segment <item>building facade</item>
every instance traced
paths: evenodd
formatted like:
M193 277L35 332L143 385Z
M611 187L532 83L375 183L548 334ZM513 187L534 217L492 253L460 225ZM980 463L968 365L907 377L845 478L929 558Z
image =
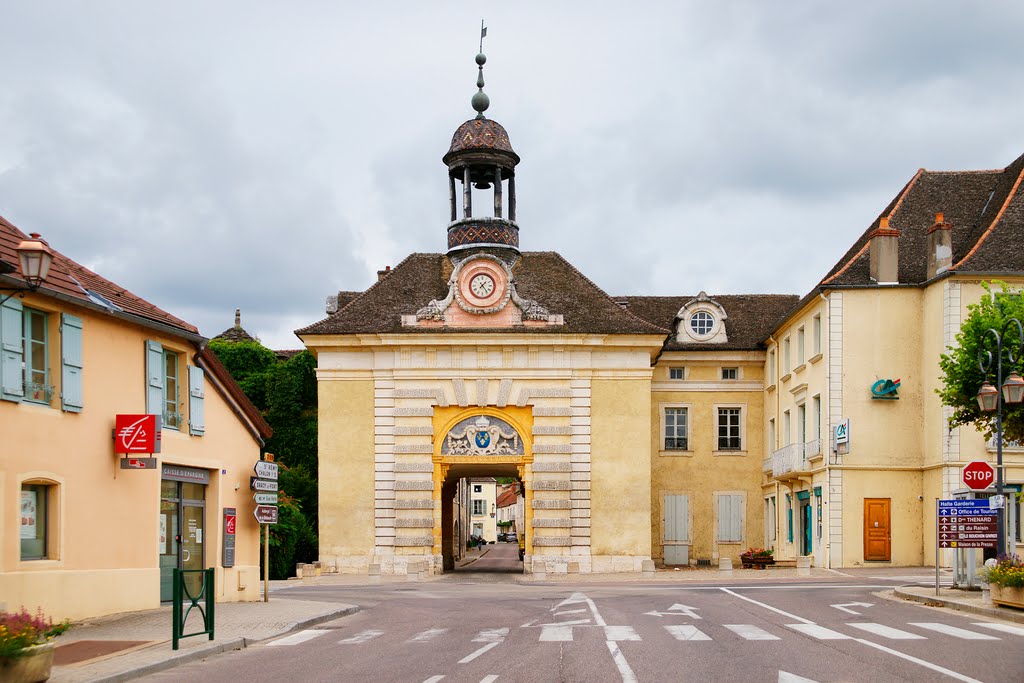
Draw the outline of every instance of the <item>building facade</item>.
M0 406L0 598L9 609L41 609L58 620L153 608L171 597L171 570L216 567L216 600L223 601L256 600L259 592L259 528L253 517L248 478L269 429L213 354L207 351L195 327L158 308L55 251L47 277L36 291L11 293L26 284L17 271L19 245L29 237L0 218L0 262L6 266L0 276L0 325L3 389ZM159 415L159 451L149 469L138 469L151 454L139 451L128 458L115 452L115 415Z
M978 436L949 428L936 395L939 354L953 339L981 280L993 277L1023 284L1020 165L985 173L920 173L808 295L609 296L555 252L520 252L515 189L518 157L503 126L483 115L489 102L480 90L472 102L479 115L458 127L445 157L451 202L446 254L412 254L363 292L340 292L328 301L328 317L296 332L319 361L320 559L340 572L360 572L377 563L387 573L403 573L409 561L426 559L437 573L451 568L459 552L452 509L459 480L476 477L516 477L522 483L526 570L565 571L571 561L583 572L639 572L645 560L665 564L714 564L751 546L772 546L781 560L810 555L817 566L926 563L934 543L932 499L955 491L960 469L967 460L988 455ZM1007 481L1024 482L1024 472L1014 459ZM836 426L848 424L850 439L834 445Z

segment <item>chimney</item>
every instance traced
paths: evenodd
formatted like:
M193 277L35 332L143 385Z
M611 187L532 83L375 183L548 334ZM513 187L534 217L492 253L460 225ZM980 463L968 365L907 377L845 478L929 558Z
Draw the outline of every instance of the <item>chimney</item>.
M881 217L877 228L869 235L869 247L870 277L876 284L898 284L898 242L901 232L897 229L889 227L889 217Z
M931 279L940 274L947 271L952 265L952 224L944 221L944 213L937 213L934 224L927 232L927 279Z
M390 274L391 268L390 266L386 266L385 269L377 271L378 278L378 282L383 280L386 276Z

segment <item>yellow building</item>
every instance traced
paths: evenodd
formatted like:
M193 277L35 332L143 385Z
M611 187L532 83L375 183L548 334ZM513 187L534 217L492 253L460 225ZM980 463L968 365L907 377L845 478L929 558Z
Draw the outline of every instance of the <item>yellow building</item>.
M47 277L35 291L10 292L27 284L18 266L18 247L29 237L0 218L0 336L2 340L2 393L0 403L0 600L10 609L40 607L55 618L80 618L156 607L170 596L170 569L216 567L216 599L223 602L258 599L259 529L252 512L249 478L269 429L193 327L55 251ZM115 453L115 416L148 414L161 417L160 448L152 469L123 468L129 460ZM135 466L145 465L149 452L131 453Z
M473 101L479 115L458 127L445 157L451 202L446 254L412 254L363 292L341 292L329 302L327 318L296 332L319 360L320 560L338 572L361 572L378 563L385 573L404 573L409 562L426 560L435 572L451 569L460 552L456 497L460 481L476 477L518 477L524 493L525 570L601 572L639 572L646 563L715 564L752 546L773 547L781 561L809 555L817 566L843 567L870 561L901 565L928 563L934 549L934 498L954 492L963 462L989 455L977 434L949 429L937 397L938 359L987 277L1024 282L1018 183L1022 160L1005 170L980 173L920 173L808 295L610 297L555 252L520 252L515 187L517 156L502 125L484 116L488 101L481 91ZM1010 456L1009 483L1024 481L1024 460ZM833 445L838 426L849 425L849 440Z

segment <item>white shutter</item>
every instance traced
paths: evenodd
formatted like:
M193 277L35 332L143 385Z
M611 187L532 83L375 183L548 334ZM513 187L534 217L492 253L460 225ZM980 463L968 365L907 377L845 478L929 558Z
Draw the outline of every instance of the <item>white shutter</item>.
M665 542L686 542L690 540L688 524L688 495L666 495L664 499L665 519Z
M0 399L20 402L24 396L23 381L23 308L20 300L12 297L4 301L0 307L0 388Z
M162 416L164 411L164 371L162 346L158 341L146 340L146 413Z
M63 312L61 326L61 356L62 362L61 385L61 406L63 410L70 412L80 412L83 407L83 380L82 376L83 366L82 337L83 324L81 319Z
M717 497L718 529L718 541L734 543L742 541L742 496L734 494L722 494Z
M188 369L189 383L189 427L191 435L203 435L205 430L204 401L204 372L202 368L189 365Z

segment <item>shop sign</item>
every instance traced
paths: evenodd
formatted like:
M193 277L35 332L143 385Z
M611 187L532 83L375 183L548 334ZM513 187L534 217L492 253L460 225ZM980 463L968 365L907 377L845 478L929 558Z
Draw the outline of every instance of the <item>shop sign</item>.
M133 469L157 469L157 460L155 457L137 458L132 458L126 457L120 459L120 469L124 469L128 470Z
M161 422L160 417L151 414L137 415L125 415L117 414L115 418L114 441L114 452L120 454L145 453L152 454L160 452L161 440Z
M164 464L162 467L162 479L167 480L209 485L210 474L208 470L183 466Z
M871 386L872 399L899 400L898 392L901 380L880 379Z
M237 518L236 508L226 508L223 509L223 551L222 566L226 568L234 567L235 562L235 545Z
M834 431L834 442L836 445L843 444L848 444L850 440L850 420L848 419L843 422L836 425Z

